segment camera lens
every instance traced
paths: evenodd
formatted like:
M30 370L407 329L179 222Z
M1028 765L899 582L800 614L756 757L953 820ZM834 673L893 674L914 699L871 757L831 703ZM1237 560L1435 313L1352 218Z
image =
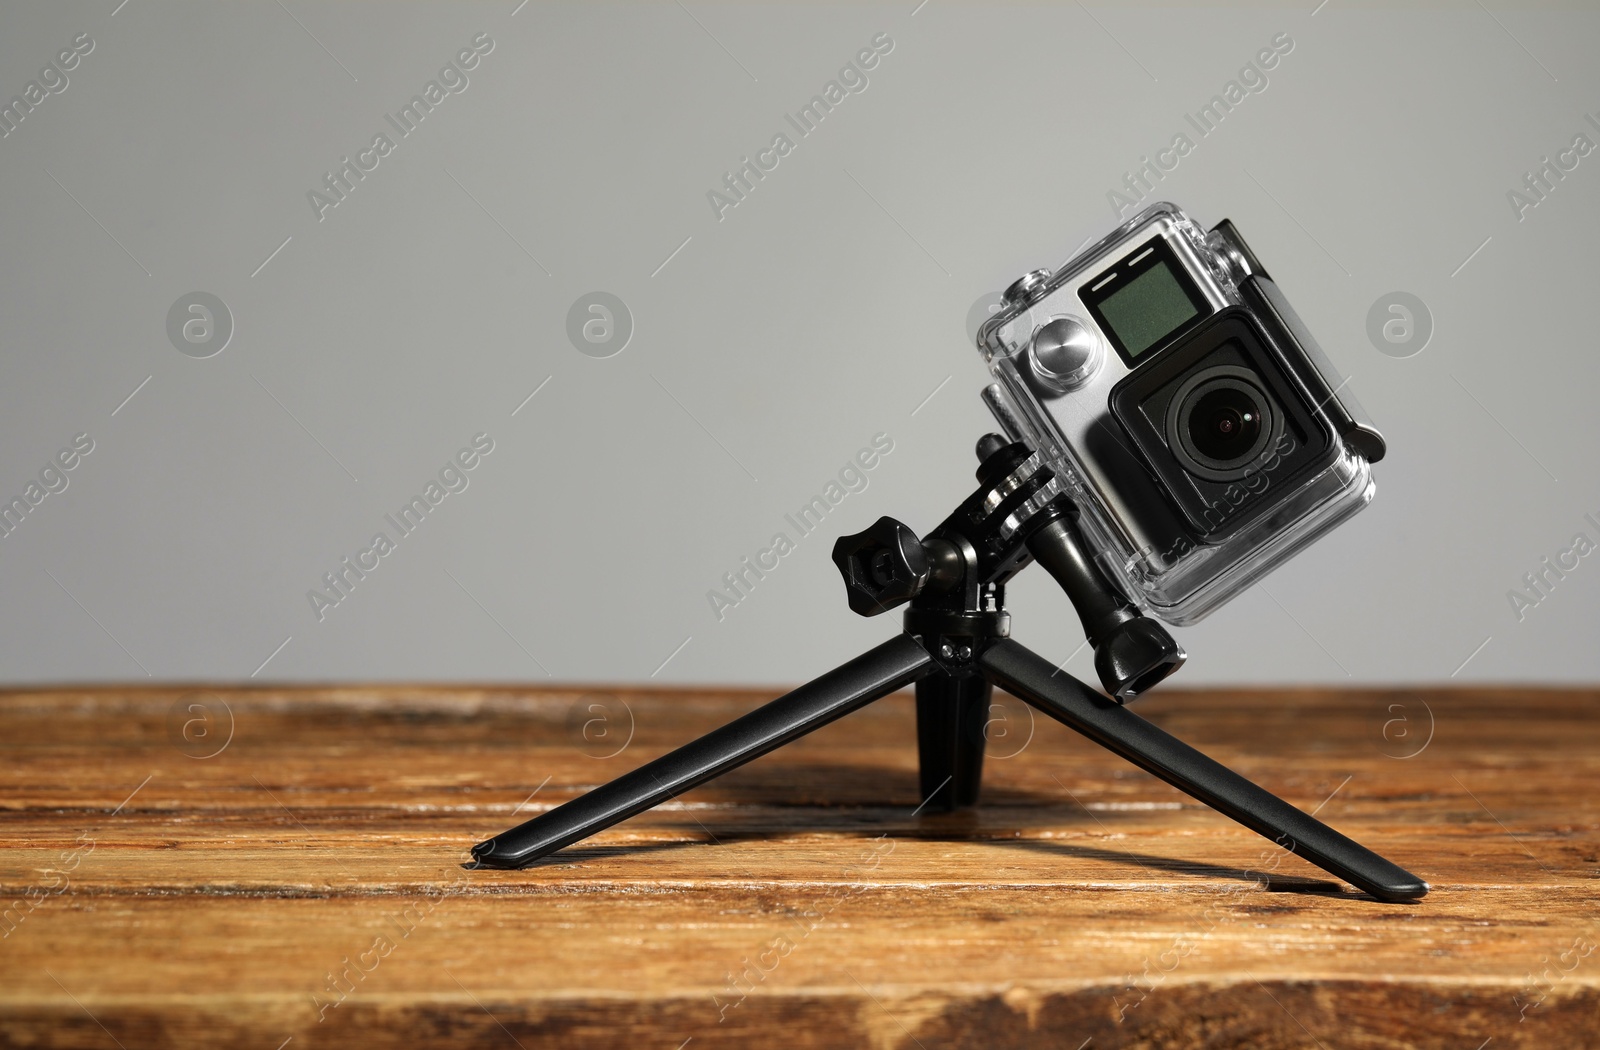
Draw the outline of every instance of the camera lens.
M1262 430L1263 412L1256 400L1245 389L1220 387L1211 390L1198 398L1188 416L1187 427L1189 438L1196 451L1213 460L1232 461L1251 452Z
M1183 381L1169 403L1166 422L1167 444L1184 469L1199 478L1220 482L1237 481L1257 468L1258 460L1283 428L1282 412L1264 391L1262 378L1250 369L1233 365L1219 365L1200 370Z

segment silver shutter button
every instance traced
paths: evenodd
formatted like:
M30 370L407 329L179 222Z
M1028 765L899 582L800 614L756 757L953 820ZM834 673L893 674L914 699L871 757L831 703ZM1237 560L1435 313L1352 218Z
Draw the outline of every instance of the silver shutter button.
M1028 352L1033 371L1041 386L1055 393L1063 394L1079 388L1091 378L1099 368L1103 355L1100 338L1075 317L1058 317L1045 324L1035 333Z

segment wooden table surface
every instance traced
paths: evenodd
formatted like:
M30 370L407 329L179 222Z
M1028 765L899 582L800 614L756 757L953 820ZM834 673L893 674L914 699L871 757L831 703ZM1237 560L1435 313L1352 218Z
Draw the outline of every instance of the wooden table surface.
M1594 691L1161 692L1135 710L1428 880L1433 892L1406 906L1371 901L1066 730L1005 697L996 709L981 809L919 816L911 700L897 695L529 871L469 870L468 846L727 721L771 693L375 686L371 688L10 691L0 695L0 1045L39 1047L684 1047L1369 1047L1571 1047L1600 1045L1600 768Z

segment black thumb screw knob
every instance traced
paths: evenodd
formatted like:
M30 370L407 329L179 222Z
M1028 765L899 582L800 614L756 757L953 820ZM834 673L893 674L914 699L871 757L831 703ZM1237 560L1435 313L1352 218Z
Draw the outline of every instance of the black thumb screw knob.
M923 590L930 576L929 560L919 538L909 527L885 515L863 532L837 539L831 555L844 580L850 609L863 617L876 615L907 602Z

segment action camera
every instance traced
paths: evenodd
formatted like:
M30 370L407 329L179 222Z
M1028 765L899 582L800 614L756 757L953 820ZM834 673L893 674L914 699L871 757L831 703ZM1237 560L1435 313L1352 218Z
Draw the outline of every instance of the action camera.
M1007 288L1002 306L980 329L977 342L996 381L983 396L1008 436L1035 449L1056 472L1055 489L1039 498L1066 493L1079 509L1079 526L1103 571L1139 608L1174 625L1196 622L1371 501L1374 489L1369 466L1383 457L1385 444L1259 260L1227 219L1207 232L1171 203L1151 206L1055 271L1035 270Z

